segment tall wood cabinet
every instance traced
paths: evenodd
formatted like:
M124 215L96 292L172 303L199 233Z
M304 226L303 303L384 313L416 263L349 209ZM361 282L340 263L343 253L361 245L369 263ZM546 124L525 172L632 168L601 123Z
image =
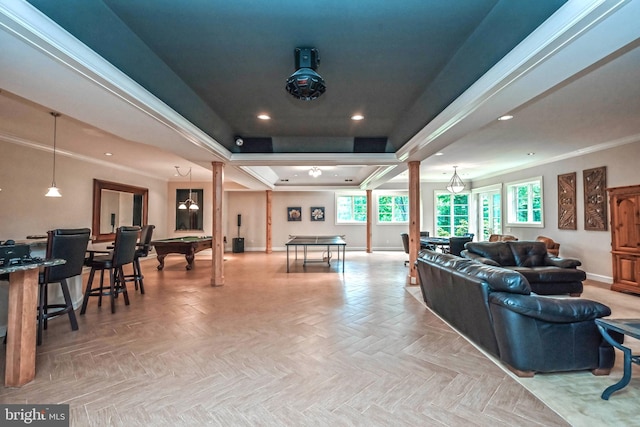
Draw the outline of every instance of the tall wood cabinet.
M612 188L608 188L611 218L613 277L612 290L632 292L640 295L640 185Z

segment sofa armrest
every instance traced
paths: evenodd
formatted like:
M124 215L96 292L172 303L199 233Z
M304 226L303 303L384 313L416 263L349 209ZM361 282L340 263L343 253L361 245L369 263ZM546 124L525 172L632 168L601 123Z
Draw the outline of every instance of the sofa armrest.
M581 261L577 259L571 258L565 258L555 257L547 255L545 258L545 264L551 266L563 268L575 268L581 265Z
M534 295L524 295L498 292L494 292L489 295L490 303L502 306L510 310L526 316L548 322L557 323L571 323L585 321L608 316L611 314L610 308L598 302L584 299L570 298L554 298L542 297Z
M500 267L499 263L493 260L474 253L467 250L463 250L462 252L461 250L461 256L468 259L485 264L493 266Z

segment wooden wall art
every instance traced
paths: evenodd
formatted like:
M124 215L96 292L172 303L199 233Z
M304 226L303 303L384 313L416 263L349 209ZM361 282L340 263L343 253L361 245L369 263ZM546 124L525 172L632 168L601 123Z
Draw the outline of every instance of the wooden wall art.
M606 166L583 170L584 192L584 210L585 222L584 226L585 230L604 231L608 230L607 221L606 184Z
M577 173L575 172L559 175L558 176L558 229L577 230L577 212L576 189Z

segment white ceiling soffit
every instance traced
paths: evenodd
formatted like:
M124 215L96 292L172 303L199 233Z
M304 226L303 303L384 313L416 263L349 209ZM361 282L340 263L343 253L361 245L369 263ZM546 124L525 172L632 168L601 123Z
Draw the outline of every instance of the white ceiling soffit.
M107 130L117 136L127 140L152 144L166 150L170 150L188 159L206 159L210 161L228 161L230 152L184 118L31 6L25 2L0 3L0 25L5 31L0 32L0 42L3 52L0 56L0 69L20 72L20 77L0 74L0 86L11 92L98 128ZM43 79L41 73L31 73L26 70L15 71L15 67L3 66L3 61L10 61L14 54L19 55L29 69L47 69L47 78ZM94 102L79 105L69 93L82 93L84 99L92 99ZM33 55L27 55L24 44L30 45Z
M635 17L639 16L640 2L611 0L589 1L569 1L504 58L483 76L397 152L400 160L422 160L436 153L465 135L486 125L505 113L512 111L533 98L574 75L594 63L595 59L603 58L637 39L640 33L640 28Z

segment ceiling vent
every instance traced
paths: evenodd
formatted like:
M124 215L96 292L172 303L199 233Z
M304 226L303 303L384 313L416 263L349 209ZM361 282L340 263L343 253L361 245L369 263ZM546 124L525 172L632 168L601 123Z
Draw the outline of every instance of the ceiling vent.
M298 99L309 101L317 98L325 92L326 88L323 78L315 71L320 61L317 48L296 48L294 52L295 56L295 63L296 71L287 79L286 88L291 95Z

